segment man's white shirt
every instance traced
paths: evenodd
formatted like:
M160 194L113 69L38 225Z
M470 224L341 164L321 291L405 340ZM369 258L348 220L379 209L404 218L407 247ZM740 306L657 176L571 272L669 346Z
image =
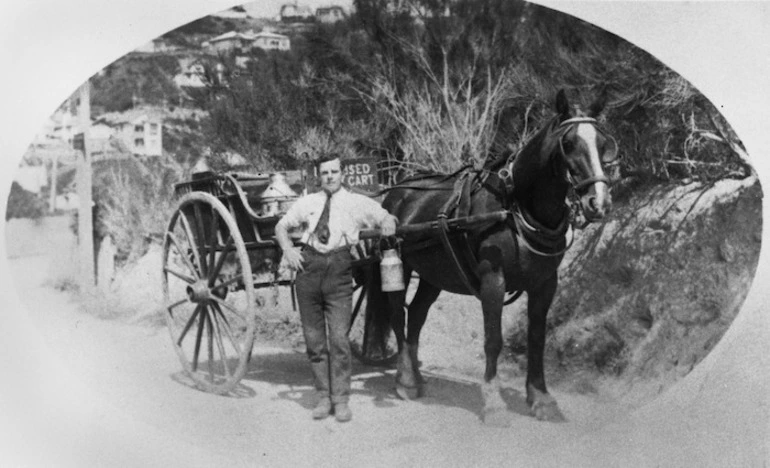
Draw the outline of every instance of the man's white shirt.
M333 250L358 243L360 230L380 226L388 215L387 211L381 207L379 203L366 196L350 192L345 187L332 194L329 216L329 239L327 244L322 244L313 233L322 213L326 200L327 194L323 191L309 194L298 199L283 216L279 222L288 230L298 228L302 230L301 242L305 243L317 250L324 253Z

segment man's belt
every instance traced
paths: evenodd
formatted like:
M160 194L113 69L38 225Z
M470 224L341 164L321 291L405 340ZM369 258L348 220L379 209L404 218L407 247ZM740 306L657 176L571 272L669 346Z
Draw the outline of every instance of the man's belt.
M344 246L333 249L327 252L320 251L311 245L305 243L301 243L300 246L302 252L308 252L315 255L327 256L337 254L343 252L350 252L350 246Z

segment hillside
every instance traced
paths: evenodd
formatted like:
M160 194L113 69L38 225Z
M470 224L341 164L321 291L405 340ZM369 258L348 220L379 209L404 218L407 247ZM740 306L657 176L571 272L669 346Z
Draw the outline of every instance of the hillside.
M406 14L385 12L370 1L360 0L357 16L335 25L287 26L265 20L205 17L163 36L203 58L196 44L224 32L274 28L292 36L292 51L251 52L248 64L239 64L237 54L206 57L206 86L193 96L187 90L167 90L181 52L128 55L95 80L95 100L122 107L127 97L168 104L169 95L206 115L199 122L168 120L169 149L175 160L160 171L137 166L138 179L128 171L102 183L103 224L118 242L120 259L140 259L148 247L147 240L161 231L173 204L168 191L172 181L181 180L201 155L213 167L224 169L225 156L238 153L259 170L297 167L301 154L339 151L345 158L372 154L402 165L406 172L418 169L449 170L519 146L552 114L554 90L564 88L578 104L599 93L608 99L601 126L618 140L621 155L620 182L615 188L616 210L611 219L580 233L560 272L564 282L550 315L548 357L552 367L568 377L583 373L655 380L664 386L688 372L712 348L731 321L753 277L759 246L754 239L761 228L760 191L739 140L712 104L683 79L645 53L593 26L521 2L458 2L451 15L428 15L420 22ZM522 365L526 321L518 305L509 326L510 362ZM267 336L281 336L295 342L296 323L284 331L266 329ZM519 19L527 26L513 26L509 19ZM472 342L480 335L469 331Z
M571 378L582 373L621 377L629 389L639 384L654 395L689 373L714 347L737 315L752 283L759 258L762 228L762 190L756 177L740 180L724 180L709 184L670 184L653 187L629 187L616 191L616 200L611 218L576 234L577 240L560 268L560 287L549 315L548 325L551 338L547 345L547 354L552 366ZM526 319L519 306L518 319L513 323L510 343L513 358L522 364L526 342Z

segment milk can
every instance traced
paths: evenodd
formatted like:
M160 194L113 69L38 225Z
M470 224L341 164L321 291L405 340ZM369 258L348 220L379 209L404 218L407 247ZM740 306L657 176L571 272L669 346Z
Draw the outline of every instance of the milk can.
M398 252L395 248L382 250L382 259L380 263L381 283L382 291L387 292L403 291L405 288L403 270L403 265Z

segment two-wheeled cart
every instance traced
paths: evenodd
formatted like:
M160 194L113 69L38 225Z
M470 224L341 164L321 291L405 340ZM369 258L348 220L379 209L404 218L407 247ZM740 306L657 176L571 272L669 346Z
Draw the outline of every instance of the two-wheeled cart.
M304 170L273 173L197 173L191 180L176 185L177 205L171 217L163 239L162 275L165 317L175 350L186 374L199 389L216 393L229 393L247 373L258 327L265 324L266 309L272 307L256 291L267 288L288 290L292 303L296 308L293 273L279 269L281 251L274 237L275 224L304 189L308 178ZM365 288L363 279L357 275L354 296L354 307L349 334L354 355L366 363L377 364L392 362L396 348L387 345L387 337L371 338L372 320L365 312ZM353 267L377 260L376 232L368 232L367 239L355 247L358 258Z

